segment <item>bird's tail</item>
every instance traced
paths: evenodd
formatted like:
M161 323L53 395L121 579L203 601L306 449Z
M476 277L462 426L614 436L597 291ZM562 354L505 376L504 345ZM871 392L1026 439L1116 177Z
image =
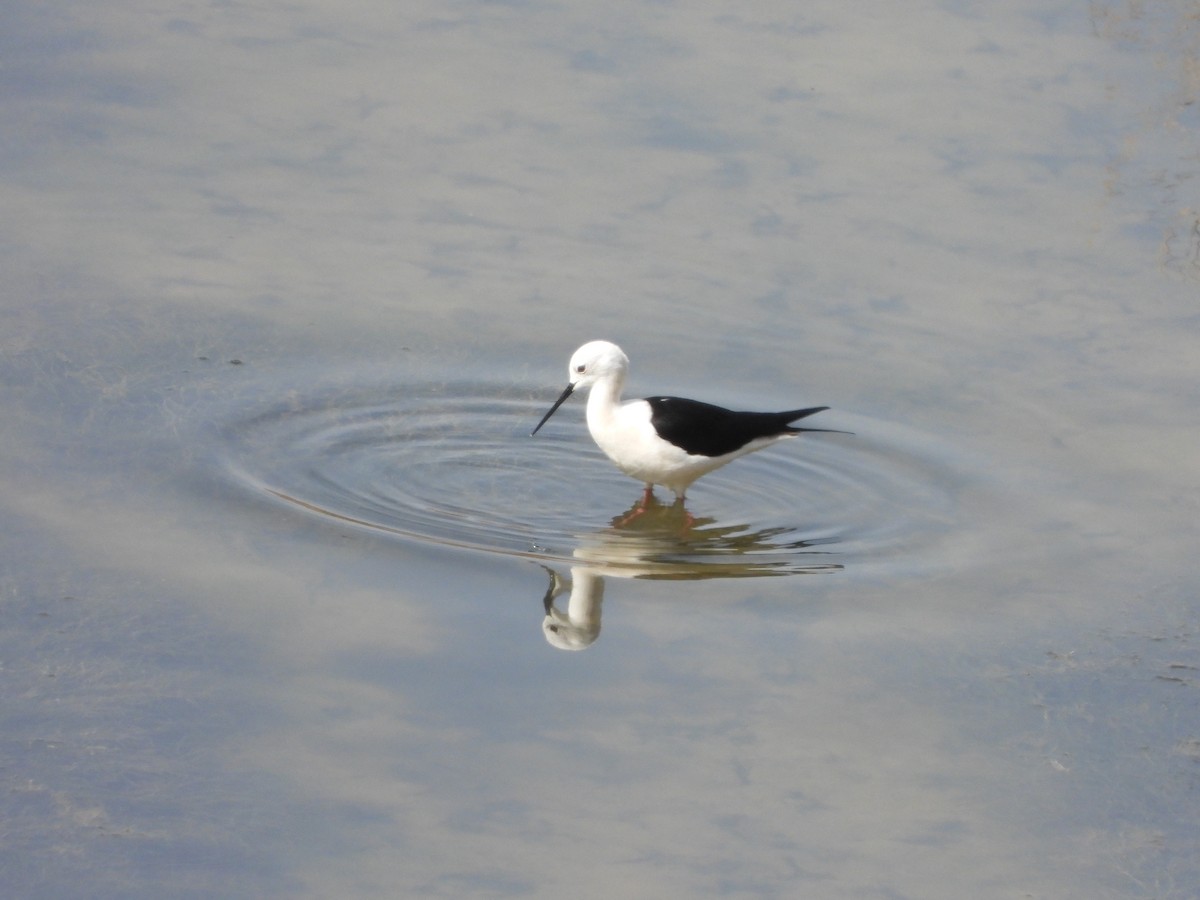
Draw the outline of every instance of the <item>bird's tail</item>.
M785 422L790 423L798 420L829 409L826 405L808 408L788 411L780 414ZM829 433L852 434L854 433L835 429L804 427L794 427L789 424L783 432L787 434L797 434L809 432L820 432Z

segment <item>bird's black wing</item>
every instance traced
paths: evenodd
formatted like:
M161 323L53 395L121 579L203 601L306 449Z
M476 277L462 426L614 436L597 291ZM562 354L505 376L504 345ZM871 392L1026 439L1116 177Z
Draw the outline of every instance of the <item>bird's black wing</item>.
M651 423L659 436L690 454L715 457L736 451L755 439L803 431L803 429L789 427L789 423L829 408L819 407L779 412L741 412L702 402L678 397L651 397L645 398L651 409Z

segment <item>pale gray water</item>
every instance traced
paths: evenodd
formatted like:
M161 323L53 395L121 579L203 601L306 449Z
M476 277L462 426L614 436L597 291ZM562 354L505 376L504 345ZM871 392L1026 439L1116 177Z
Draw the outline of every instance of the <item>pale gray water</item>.
M10 8L2 33L0 393L2 781L0 881L12 897L1192 897L1200 893L1200 583L1196 563L1200 306L1200 18L1190 3L936 4L419 4L158 6L119 1ZM574 399L532 440L527 433L561 389L570 351L593 337L617 340L632 357L631 393L678 393L746 408L830 404L820 423L855 435L811 435L734 463L689 491L690 532L670 509L618 528L640 492L590 444Z

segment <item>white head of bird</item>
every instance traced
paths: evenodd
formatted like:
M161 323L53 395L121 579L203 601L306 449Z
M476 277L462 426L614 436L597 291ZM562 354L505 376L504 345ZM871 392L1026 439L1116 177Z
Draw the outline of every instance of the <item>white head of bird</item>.
M590 387L586 418L592 438L621 471L645 483L647 495L655 484L665 485L682 500L689 485L702 475L748 453L803 432L829 430L794 427L789 423L829 408L823 406L777 412L739 412L694 400L658 396L622 403L620 398L630 360L618 346L607 341L592 341L577 349L568 365L568 385L531 433L535 434L578 387Z

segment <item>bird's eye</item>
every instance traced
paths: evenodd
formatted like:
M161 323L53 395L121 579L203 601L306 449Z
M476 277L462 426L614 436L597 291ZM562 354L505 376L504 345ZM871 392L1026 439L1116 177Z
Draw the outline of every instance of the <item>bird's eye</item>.
M575 371L580 374L584 373L586 369L586 365L581 364L577 365Z

